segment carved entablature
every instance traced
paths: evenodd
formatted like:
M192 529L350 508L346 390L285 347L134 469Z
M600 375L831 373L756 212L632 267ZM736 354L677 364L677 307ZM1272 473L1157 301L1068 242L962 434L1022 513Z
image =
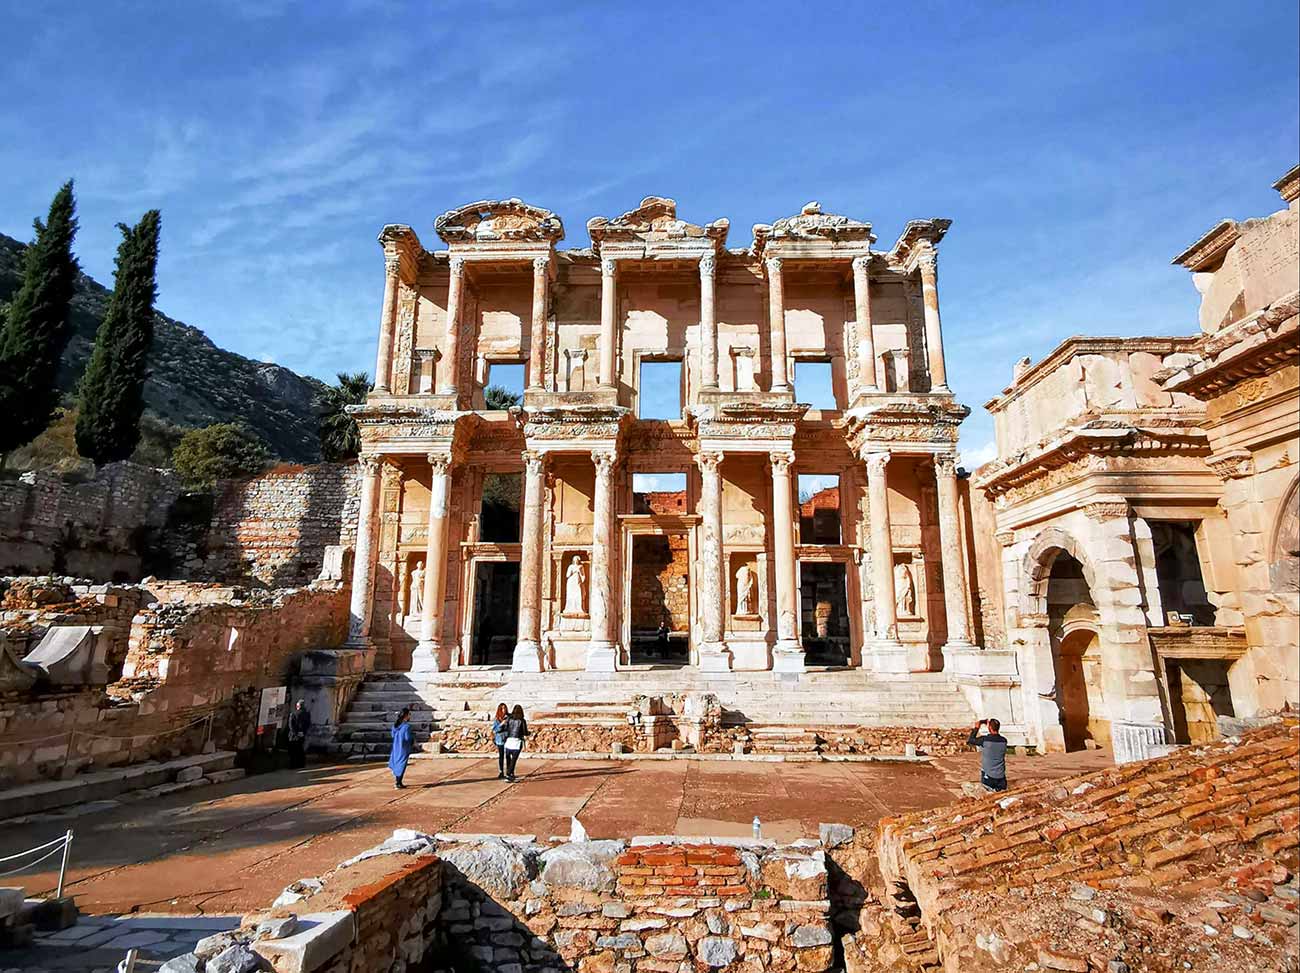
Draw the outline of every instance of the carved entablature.
M444 213L435 220L435 230L441 239L449 245L462 244L504 242L528 242L554 244L564 238L563 224L559 216L551 211L529 205L516 197L504 200L485 200L472 203Z
M1179 626L1149 627L1147 632L1157 657L1162 660L1213 660L1234 661L1242 657L1247 649L1245 628L1221 626Z
M1256 381L1256 388L1261 388L1271 380L1276 384L1286 385L1286 381L1275 378L1283 368L1300 364L1300 292L1295 292L1275 302L1261 312L1200 339L1200 358L1185 367L1159 376L1165 388L1174 392L1182 392L1206 401L1240 390L1243 385ZM1235 405L1248 403L1226 403L1229 409Z
M687 412L695 427L701 449L711 449L729 452L765 452L777 445L786 449L790 448L798 424L810 407L807 403L759 403L739 401L704 404L691 407Z
M403 283L410 284L415 282L419 274L424 251L417 235L411 227L403 224L389 224L384 227L377 237L385 253L386 266L389 271L396 274Z
M631 409L620 406L589 405L563 408L530 408L522 414L521 419L528 448L540 452L585 452L597 447L604 449L616 449L623 430L630 420Z
M887 256L888 262L891 267L901 272L909 273L916 269L916 261L925 256L931 255L951 225L951 220L939 218L909 221Z
M882 450L932 452L949 449L957 442L959 425L971 414L969 407L953 402L921 403L900 398L866 407L849 410L840 421L848 446L859 456Z
M1216 225L1188 248L1173 259L1172 263L1177 266L1181 265L1193 272L1204 272L1212 270L1222 263L1228 251L1240 236L1237 222L1226 218Z
M813 201L804 205L799 214L778 220L771 224L757 224L753 226L754 245L752 249L755 257L760 257L769 251L773 256L786 249L783 244L790 244L796 252L806 243L832 245L838 248L848 245L856 252L866 253L876 238L870 224L841 215L824 213L819 202Z
M363 447L367 453L424 455L431 449L450 452L454 457L463 452L474 429L482 420L475 413L417 407L390 403L375 403L348 407L347 411L356 419Z
M685 251L699 254L716 252L724 246L729 229L729 219L721 218L702 226L677 219L676 201L665 197L650 196L643 199L638 207L615 218L595 217L587 222L588 235L597 254L618 250L628 255L628 244L635 250L643 248L646 256L670 256Z
M1173 471L1170 460L1177 457L1202 458L1209 455L1210 449L1204 430L1198 426L1189 426L1174 418L1163 420L1151 418L1140 427L1121 420L1095 419L1055 434L1005 460L998 460L981 467L973 485L995 500L1005 496L1014 502L1046 493L1088 472L1107 470L1136 470L1138 459L1154 459L1165 468Z

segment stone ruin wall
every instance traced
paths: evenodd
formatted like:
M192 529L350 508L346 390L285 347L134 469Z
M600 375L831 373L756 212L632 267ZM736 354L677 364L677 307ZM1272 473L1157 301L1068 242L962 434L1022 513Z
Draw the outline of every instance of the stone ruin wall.
M478 970L487 973L660 973L716 969L745 973L824 971L834 960L826 855L816 842L780 847L769 842L707 838L537 842L532 836L428 835L400 829L392 838L320 877L294 882L271 910L245 916L241 929L200 943L195 953L207 960L225 950L255 952L278 973L329 973L394 971L417 967L435 972ZM270 939L271 930L288 934Z
M209 742L219 749L242 749L253 745L261 688L289 684L304 652L341 642L347 627L347 587L333 582L267 593L199 583L163 582L148 586L98 586L10 581L3 601L4 679L0 679L0 787L197 753ZM103 625L109 638L109 682L60 685L36 678L17 660L50 627L69 624Z
M174 472L118 462L101 468L92 480L78 483L44 470L24 473L16 480L0 481L0 575L69 575L103 581L134 581L147 576L200 580L234 581L271 588L307 584L320 574L325 546L354 544L359 496L354 464L321 464L305 467L281 466L255 477L219 482L211 495L186 492Z

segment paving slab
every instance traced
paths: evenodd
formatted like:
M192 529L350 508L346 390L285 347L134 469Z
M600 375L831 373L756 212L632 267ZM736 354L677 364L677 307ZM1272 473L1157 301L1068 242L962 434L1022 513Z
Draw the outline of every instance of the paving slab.
M786 840L817 836L819 823L830 820L863 827L885 816L944 804L960 794L960 783L978 778L977 754L919 763L821 762L780 763L676 760L654 761L561 760L524 756L514 785L496 778L496 760L431 757L413 763L406 790L396 790L385 765L346 763L264 774L154 801L105 808L76 822L69 889L85 914L234 914L267 905L290 881L323 873L404 826L424 831L569 834L569 817L575 813L593 838L655 834L749 836L754 815L761 819L764 837ZM1093 753L1008 759L1012 780L1080 775L1110 764L1109 754ZM49 840L49 826L34 822L7 827L0 838L0 855ZM101 945L128 932L171 930L152 916L136 916L129 926L109 925L68 946ZM57 874L46 870L22 876L31 894L52 889Z

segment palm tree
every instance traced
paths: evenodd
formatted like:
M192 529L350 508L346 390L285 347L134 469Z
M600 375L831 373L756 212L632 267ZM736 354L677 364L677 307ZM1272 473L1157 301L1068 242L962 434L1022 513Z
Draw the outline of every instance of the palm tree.
M520 405L521 398L519 394L512 392L501 386L495 385L490 385L484 391L485 408L489 410L505 410Z
M351 373L341 372L337 374L337 384L327 389L323 397L319 433L322 455L326 462L338 462L353 458L358 455L361 447L360 435L356 421L346 410L346 406L364 404L371 385L368 373L364 372Z

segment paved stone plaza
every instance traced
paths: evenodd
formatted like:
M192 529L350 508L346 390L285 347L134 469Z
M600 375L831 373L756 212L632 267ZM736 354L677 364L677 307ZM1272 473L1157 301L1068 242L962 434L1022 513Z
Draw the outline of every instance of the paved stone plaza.
M68 887L85 914L160 912L183 914L234 914L264 905L295 879L320 873L405 826L425 831L568 834L575 813L594 838L643 834L748 835L757 814L766 837L782 840L817 836L819 823L833 819L857 826L876 822L883 816L939 806L960 795L960 784L977 774L976 756L943 758L933 763L533 759L524 757L515 786L496 779L495 759L427 758L412 763L406 792L395 791L387 767L370 764L313 767L301 772L281 771L158 800L150 806L107 807L75 817L6 828L4 847L21 848L48 838L48 832L70 826L76 833ZM1010 773L1017 779L1074 774L1110 765L1109 754L1093 753L1011 759ZM56 875L47 872L24 877L29 893L52 887Z

